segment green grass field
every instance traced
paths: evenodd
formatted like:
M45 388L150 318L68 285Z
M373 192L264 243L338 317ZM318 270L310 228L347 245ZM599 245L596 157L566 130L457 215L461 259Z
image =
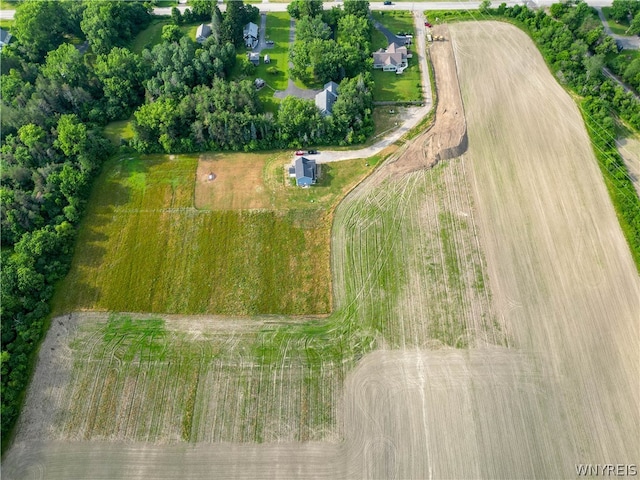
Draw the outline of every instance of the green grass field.
M161 42L162 30L163 26L171 24L171 21L167 19L154 19L148 27L137 35L133 40L130 47L132 52L139 54L146 48L150 49L155 45Z
M414 36L415 32L412 13L408 11L389 11L387 12L372 12L373 18L382 24L394 33L403 32L408 32Z
M628 35L627 30L630 26L628 21L625 20L619 23L612 19L610 14L611 10L611 7L603 7L602 11L606 19L609 26L614 34L623 35Z
M270 154L270 160L251 188L244 193L250 199L258 189L265 196L267 209L221 209L207 200L206 191L201 203L213 209L195 209L194 204L195 181L198 158L194 156L121 156L108 161L96 183L86 218L80 229L77 249L70 272L59 288L53 304L56 313L85 309L147 312L241 314L316 314L330 312L329 243L332 210L339 199L371 169L361 161L350 161L321 167L322 176L318 186L305 190L289 186L283 168L289 154ZM241 153L226 162L235 166L230 175L255 165L253 157L244 161ZM113 125L109 128L114 132L120 131Z
M421 87L421 80L419 68L417 64L417 59L409 59L409 66L402 74L398 75L393 72L384 72L380 69L373 70L372 75L373 75L374 85L373 97L375 101L418 101L422 100Z
M461 160L456 161L359 190L338 206L333 229L332 258L335 310L328 318L261 316L220 319L202 323L196 318L177 320L115 314L104 320L82 323L72 344L74 365L63 415L58 419L61 435L129 440L161 442L168 438L191 442L255 442L321 440L341 434L337 415L345 376L361 356L383 343L388 348L438 346L466 348L479 341L504 342L504 335L494 327L482 255L474 239L474 219L462 213L473 210ZM131 220L141 232L136 241L113 252L136 265L123 283L122 274L110 280L125 284L137 295L149 298L142 275L132 279L143 261L152 264L177 254L174 243L179 241L188 250L207 248L210 257L228 241L236 251L222 268L231 270L241 283L252 270L265 274L249 242L260 240L273 252L282 250L283 237L266 230L260 216L254 214L244 228L243 243L230 238L239 233L234 222L207 225L207 243L195 238L178 216L173 216L174 230L169 232L158 225L152 211L159 206L159 197L174 198L176 209L188 205L189 159L181 158L171 161L158 157L107 168L92 203L99 206L101 199L115 205L112 211L99 220L92 211L84 224L73 269L88 251L109 243L106 237L118 221L117 209L139 208ZM172 281L182 297L190 298L194 287L193 265L186 264L168 268L143 268L157 285ZM241 297L234 306L236 315L247 311L242 285L235 285L228 294ZM104 287L109 280L102 272L120 267L103 262L91 273L101 278L95 288ZM88 287L76 281L60 289L66 298ZM295 295L286 282L270 286L281 296ZM135 194L115 189L116 184L135 186ZM251 269L245 270L240 255L251 257ZM190 264L207 263L209 259L193 255ZM163 237L163 251L153 247ZM84 401L87 391L92 391L92 402ZM284 262L277 267L291 275ZM230 334L228 322L238 323ZM245 232L260 233L250 239ZM190 273L179 278L182 268ZM108 200L100 191L111 192ZM119 236L128 237L128 227ZM151 162L146 169L139 163Z
M113 121L107 124L104 128L103 132L106 137L116 146L120 146L122 140L130 140L133 138L134 134L132 125L131 120L122 120L118 121Z

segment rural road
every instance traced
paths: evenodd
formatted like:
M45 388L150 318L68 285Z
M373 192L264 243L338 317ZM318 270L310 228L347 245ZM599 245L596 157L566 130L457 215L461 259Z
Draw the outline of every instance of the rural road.
M603 25L606 34L610 36L616 40L624 49L640 49L640 37L635 35L631 36L624 36L613 33L613 32L609 26L603 13L602 8L597 8L598 15Z
M412 11L435 10L471 10L478 9L481 2L477 1L450 1L448 2L396 2L392 5L384 5L383 2L374 2L370 3L371 10L408 10ZM264 1L256 6L263 12L282 12L286 11L287 3L272 3ZM595 7L610 6L613 0L587 0L586 3ZM15 10L0 10L0 19L5 20L10 20L14 18ZM156 15L171 15L171 10L170 6L165 8L155 8L152 12ZM537 6L548 6L555 2L555 0L530 0L530 3ZM330 9L336 6L340 6L343 2L324 2L324 9ZM507 6L512 6L523 3L520 1L506 1ZM183 13L189 7L185 5L179 5L177 8ZM219 2L220 11L224 11L226 7L225 3Z

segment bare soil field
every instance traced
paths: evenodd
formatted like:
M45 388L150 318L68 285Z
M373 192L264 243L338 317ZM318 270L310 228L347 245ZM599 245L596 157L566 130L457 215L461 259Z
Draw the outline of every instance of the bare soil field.
M332 235L333 315L325 320L296 319L290 326L286 317L262 317L229 325L229 318L197 317L185 328L186 317L164 317L162 325L117 324L117 336L105 317L93 314L55 320L42 349L15 443L2 464L5 478L210 478L212 474L226 478L576 478L575 464L637 464L640 457L640 350L640 281L609 199L577 107L552 76L528 37L513 26L490 21L449 26L468 130L469 152L427 170L419 169L437 160L421 136L399 149L395 161L381 167L337 207ZM451 87L458 90L454 68Z
M439 161L456 157L462 154L467 148L466 122L464 115L464 110L456 75L456 66L454 58L450 33L447 25L437 25L431 30L434 35L443 36L446 40L433 42L429 46L429 55L433 65L436 84L436 93L438 101L435 116L436 120L428 130L421 134L411 142L405 152L389 163L388 168L391 173L399 176L416 170L431 167Z
M618 149L624 161L633 184L639 196L640 194L640 139L636 137L627 137L618 141Z
M558 467L553 476L564 477L575 475L575 463L637 463L640 456L640 361L640 283L632 258L618 223L576 104L551 77L540 55L523 32L507 24L478 22L451 26L462 93L468 123L470 176L476 198L480 235L484 248L496 308L514 339L514 347L540 364L543 381L539 410L562 418L562 434L553 438ZM514 463L512 473L521 477L524 472ZM537 449L545 446L533 443L529 448Z

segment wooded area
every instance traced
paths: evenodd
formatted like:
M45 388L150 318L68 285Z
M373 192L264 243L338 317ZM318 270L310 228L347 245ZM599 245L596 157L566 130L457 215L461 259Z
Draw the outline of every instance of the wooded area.
M369 3L346 0L344 10L334 9L328 15L329 24L312 15L322 11L322 2L314 2L312 9L295 13L303 26L302 35L315 36L313 28L321 29L322 41L332 48L339 45L337 63L311 68L312 82L340 81L340 94L330 116L322 116L313 101L290 97L283 100L276 115L265 111L252 81L231 78L238 48L244 48L243 27L248 21L259 21L258 9L238 1L229 2L223 15L213 0L193 0L184 15L174 8L170 25L163 25L162 42L137 54L129 49L136 35L150 24L152 4L140 1L62 0L26 0L18 4L12 32L14 41L2 50L2 173L0 186L2 243L2 436L5 443L17 416L30 373L33 352L41 338L55 284L68 270L78 225L95 175L114 148L101 132L106 122L133 118L134 139L120 147L145 152L190 152L216 150L252 150L326 144L349 144L363 142L373 131L371 82L369 63L371 25L366 17ZM211 22L212 34L201 46L177 27L194 22Z

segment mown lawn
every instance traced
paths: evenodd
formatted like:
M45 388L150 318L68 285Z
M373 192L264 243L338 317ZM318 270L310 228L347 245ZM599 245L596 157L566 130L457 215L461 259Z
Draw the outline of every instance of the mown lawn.
M289 31L290 17L287 12L268 12L266 26L266 39L274 41L273 46L262 51L259 65L253 75L247 76L242 73L241 68L247 57L245 51L239 51L236 64L230 78L237 79L247 78L253 81L257 78L263 78L268 85L261 89L259 94L266 110L275 113L280 100L273 97L273 93L277 90L286 90L288 83L288 73ZM264 64L264 57L267 53L270 57L270 64ZM275 73L269 73L268 69L275 69Z
M627 30L630 26L628 21L624 20L619 23L612 19L611 18L611 7L603 7L602 11L604 15L607 20L607 22L613 33L620 35L628 35Z
M131 43L130 47L133 52L139 54L146 48L150 49L155 45L161 42L162 29L164 25L168 25L172 22L166 18L164 19L154 19L149 26L135 37Z
M330 312L329 241L332 209L339 198L370 170L361 161L323 167L323 179L318 187L305 190L287 186L283 156L275 154L264 169L262 185L256 182L255 188L265 189L273 208L253 210L221 210L198 209L194 207L194 189L198 157L185 155L121 156L108 161L96 182L86 217L80 228L78 241L70 273L59 286L53 302L54 312L59 313L85 309L142 312L162 312L192 314L209 313L241 315L258 314L316 314ZM243 166L241 156L236 154L237 176L255 163L250 159Z
M402 74L398 75L393 72L384 72L380 69L373 70L374 90L374 101L422 101L420 72L417 62L417 58L409 59L409 66Z
M381 23L393 33L406 32L414 35L415 33L412 13L407 11L386 11L384 12L373 12L372 14L374 19Z

